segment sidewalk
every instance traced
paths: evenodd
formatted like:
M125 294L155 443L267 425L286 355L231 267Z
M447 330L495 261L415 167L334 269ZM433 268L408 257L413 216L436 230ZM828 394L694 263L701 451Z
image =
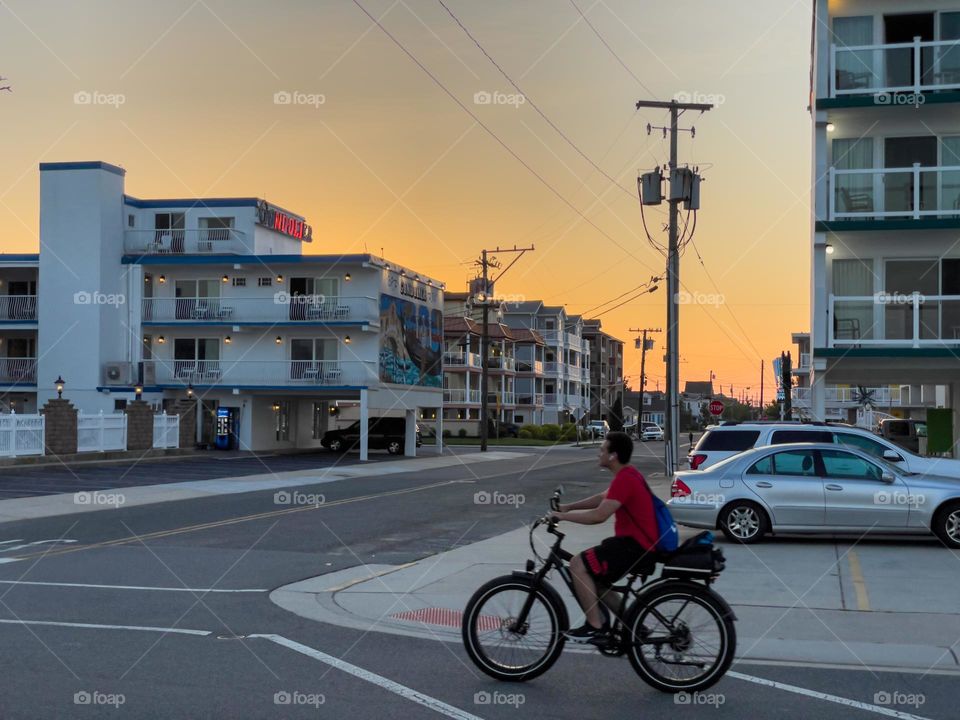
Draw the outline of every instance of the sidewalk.
M755 661L778 661L876 667L960 670L956 654L949 647L960 638L960 617L955 599L960 591L960 573L944 573L941 563L956 561L945 550L927 544L903 545L857 545L857 572L867 577L851 573L850 553L831 542L800 540L748 547L723 544L728 566L714 588L733 606L738 618L738 658ZM269 597L279 606L305 618L351 628L460 643L461 613L473 592L491 578L520 569L531 555L526 529L521 529L402 566L361 566L302 581L275 590ZM594 544L613 532L610 525L589 527L566 524L564 547L574 550ZM559 579L553 583L567 602L572 624L578 624L582 613ZM870 588L879 604L877 609L857 609ZM914 591L921 576L925 592L922 596ZM855 585L866 585L858 595Z

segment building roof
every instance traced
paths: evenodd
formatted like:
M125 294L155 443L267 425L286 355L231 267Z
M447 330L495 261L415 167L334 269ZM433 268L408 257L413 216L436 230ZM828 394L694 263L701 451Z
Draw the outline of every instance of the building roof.
M482 333L482 323L467 317L446 317L444 321L444 336L449 337L458 337L468 334L479 337ZM529 338L525 340L517 337L517 330L498 323L488 323L489 335L491 339L530 342ZM542 345L543 339L536 336Z
M542 302L538 300L533 301L511 302L504 303L505 312L512 313L535 314L542 308Z
M684 393L690 395L713 396L713 392L712 381L687 381L685 384Z
M528 328L509 328L509 331L513 336L516 342L531 342L538 345L544 345L546 344L543 337L537 332Z

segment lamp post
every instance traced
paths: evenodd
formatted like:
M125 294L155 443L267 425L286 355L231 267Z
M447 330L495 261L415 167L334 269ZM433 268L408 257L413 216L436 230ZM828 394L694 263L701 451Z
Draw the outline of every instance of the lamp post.
M57 393L58 399L62 399L62 393L64 388L65 382L59 374L55 382L55 385Z

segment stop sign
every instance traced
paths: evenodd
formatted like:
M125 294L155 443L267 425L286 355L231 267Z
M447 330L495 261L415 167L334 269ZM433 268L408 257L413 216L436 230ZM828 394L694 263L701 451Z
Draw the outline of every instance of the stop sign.
M712 400L709 405L709 410L712 415L717 416L721 415L723 413L724 407L723 403L718 400Z

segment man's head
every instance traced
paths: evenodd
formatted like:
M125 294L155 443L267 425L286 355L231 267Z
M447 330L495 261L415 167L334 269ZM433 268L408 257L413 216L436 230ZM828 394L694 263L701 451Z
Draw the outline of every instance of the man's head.
M605 439L601 446L599 462L600 466L606 468L615 470L629 463L633 450L633 442L628 434L621 432L611 432L607 434Z

